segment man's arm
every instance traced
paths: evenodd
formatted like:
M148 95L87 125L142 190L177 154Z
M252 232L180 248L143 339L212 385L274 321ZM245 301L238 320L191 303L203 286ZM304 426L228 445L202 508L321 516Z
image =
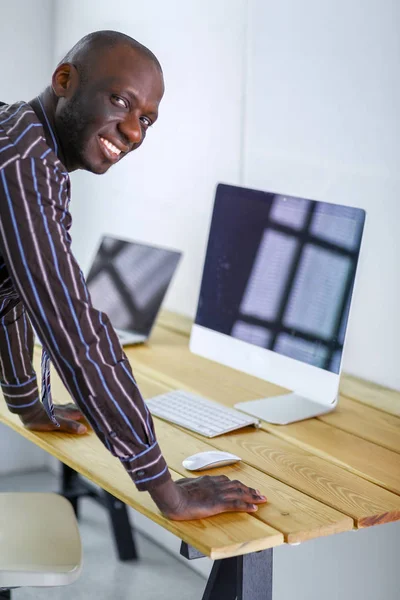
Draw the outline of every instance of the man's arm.
M33 332L21 301L0 320L0 364L1 388L8 407L11 412L19 414L22 420L40 405L36 375L32 366L33 346Z
M40 400L36 374L32 365L34 342L34 336L32 328L22 302L18 302L0 321L0 383L5 400L10 411L18 415L27 428L42 431L48 431L56 428L50 420ZM56 407L55 413L59 426L58 431L82 434L88 429L78 421L82 416L76 406L71 404Z
M119 458L139 489L149 489L153 484L168 481L170 475L155 438L153 423L135 382L130 366L106 315L96 310L92 305L84 279L71 251L71 239L68 232L71 220L67 207L67 194L68 176L60 172L60 168L39 159L17 160L1 171L0 190L0 235L1 251L12 279L22 299L33 325L63 382L101 440L112 453Z

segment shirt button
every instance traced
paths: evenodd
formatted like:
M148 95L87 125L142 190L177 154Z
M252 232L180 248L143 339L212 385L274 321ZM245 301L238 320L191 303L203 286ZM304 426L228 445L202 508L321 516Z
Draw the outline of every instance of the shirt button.
M111 431L110 433L110 437L112 438L116 438L117 437L117 433L115 431Z
M147 473L143 470L139 470L137 473L137 477L142 477Z

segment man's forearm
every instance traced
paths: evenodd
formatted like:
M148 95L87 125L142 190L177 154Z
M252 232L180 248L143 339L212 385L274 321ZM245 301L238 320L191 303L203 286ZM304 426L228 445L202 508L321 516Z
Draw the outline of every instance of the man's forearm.
M149 490L150 495L162 513L167 514L172 511L173 512L179 511L180 499L179 491L177 486L171 478L169 480L156 486Z
M14 308L10 309L6 316L1 320L0 329L0 362L1 368L0 383L4 397L10 411L23 416L39 409L40 403L36 375L32 365L33 345L33 331L21 301Z

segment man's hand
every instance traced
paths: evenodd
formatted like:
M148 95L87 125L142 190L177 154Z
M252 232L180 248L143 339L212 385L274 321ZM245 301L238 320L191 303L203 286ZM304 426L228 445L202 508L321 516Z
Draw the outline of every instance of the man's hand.
M257 512L257 505L266 502L266 498L257 491L246 486L237 480L233 481L224 475L220 476L204 476L196 478L189 478L181 479L175 482L169 481L151 490L151 495L161 512L167 517L173 520L185 520L200 519L226 512Z
M55 417L60 425L59 428L51 422L42 404L38 402L33 411L28 414L21 415L20 417L25 427L31 430L38 431L54 431L81 435L87 433L87 427L78 421L84 417L80 410L72 403L64 405L54 405Z

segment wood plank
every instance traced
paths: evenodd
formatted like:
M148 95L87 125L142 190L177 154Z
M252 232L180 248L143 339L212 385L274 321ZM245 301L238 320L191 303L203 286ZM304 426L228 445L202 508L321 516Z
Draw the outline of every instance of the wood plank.
M259 456L247 447L247 439L241 455L229 435L212 441L212 445L218 447L215 440L224 441L227 445L223 449L239 453L247 463L290 486L353 518L358 527L366 527L374 524L400 519L400 507L399 498L393 494L317 457L264 432L252 431L249 441L258 442L258 451L265 453L266 459L261 462ZM157 380L166 387L181 387L183 382L187 388L220 401L228 399L236 401L235 394L242 400L258 397L268 388L269 384L190 354L187 349L187 339L158 328L152 338L152 343L127 350L133 369L137 377L144 375ZM262 445L257 437L258 433L264 436Z
M164 309L158 314L156 325L158 326L185 336L188 337L190 336L191 328L193 323L193 319L189 317Z
M312 419L285 426L276 426L263 422L261 427L265 430L322 458L343 467L349 471L400 495L400 455L378 445L355 436L323 422L317 419Z
M346 374L342 376L340 388L341 393L351 399L362 403L395 416L400 417L400 391L393 390Z
M205 520L180 522L168 520L161 515L149 494L138 491L118 460L107 451L92 431L88 435L72 437L67 434L31 432L23 427L18 417L9 412L2 397L0 403L0 420L23 436L42 448L124 502L140 512L213 559L217 559L244 554L280 545L284 540L282 534L252 515L241 513L219 515ZM182 477L172 471L172 476L176 479Z
M200 474L225 474L233 479L238 479L247 485L261 491L268 497L268 503L259 507L256 517L283 533L287 543L296 543L319 537L353 529L354 524L351 518L298 491L252 467L242 462L237 465L227 466L222 469L213 469ZM195 439L192 434L155 418L157 437L168 464L176 472L180 473L185 477L196 477L196 473L187 472L182 465L183 459L195 453L214 449L211 440ZM148 379L144 376L138 375L138 381L141 391L145 398L167 391L165 387Z
M234 480L238 479L245 484L259 490L267 496L268 503L259 507L256 517L284 534L285 541L289 543L303 542L307 540L353 529L353 519L317 501L250 466L244 463L218 469L214 469L197 474L185 470L182 465L182 460L193 453L215 449L211 445L193 437L183 431L179 430L164 422L157 420L156 426L157 436L166 460L173 470L180 473L185 477L194 477L205 474L213 475L224 474Z
M243 464L210 470L208 474L216 474L223 473L234 479L239 479L248 486L264 491L268 498L268 504L261 507L255 516L262 521L284 534L284 540L289 543L296 543L319 537L350 530L354 527L353 519L315 500L254 468ZM188 456L197 452L213 449L211 445L204 441L196 439L189 433L178 429L171 425L155 418L157 437L164 455L170 468L184 477L193 477L197 475L185 470L182 465L182 460ZM145 398L166 392L170 389L137 372L137 380L142 393ZM53 371L52 376L52 387L54 395L66 402L70 399L57 375Z
M184 337L165 330L157 330L152 346L136 348L127 352L134 368L138 368L150 377L173 387L183 387L230 406L240 401L281 393L281 389L268 383L192 354L187 347L187 341ZM400 494L400 455L315 419L306 421L286 426L276 426L263 422L263 429L295 445L305 448L313 454L340 465L352 472L394 492Z
M400 519L400 498L394 494L322 460L265 432L250 428L239 433L226 435L206 441L207 445L238 454L247 464L272 477L274 481L268 481L267 485L276 487L275 480L279 480L296 490L329 506L344 514L349 515L355 522L355 526L360 528ZM159 382L156 388L154 382L137 367L136 373L141 390L145 398L167 391L171 388ZM254 442L257 452L265 452L272 457L265 464L247 448L250 441ZM283 506L280 499L282 492L280 488L274 491L279 495L275 498L266 486L265 493L274 507L275 501L279 508ZM281 531L288 532L278 526L278 521L271 521L268 514L268 522ZM160 434L161 420L155 419L158 435ZM195 436L200 442L205 443L203 436ZM254 487L250 480L243 477L243 481ZM244 438L239 437L236 443L235 438L244 434ZM190 433L191 438L196 434ZM302 510L309 510L303 506Z
M219 449L237 454L248 464L335 509L354 518L356 527L363 528L378 524L400 520L400 497L376 485L341 468L290 444L264 431L249 428L238 433L226 434L211 440L213 446Z
M353 434L366 440L393 451L400 453L400 418L358 402L349 399L349 398L341 396L339 404L335 411L318 418L323 422Z

